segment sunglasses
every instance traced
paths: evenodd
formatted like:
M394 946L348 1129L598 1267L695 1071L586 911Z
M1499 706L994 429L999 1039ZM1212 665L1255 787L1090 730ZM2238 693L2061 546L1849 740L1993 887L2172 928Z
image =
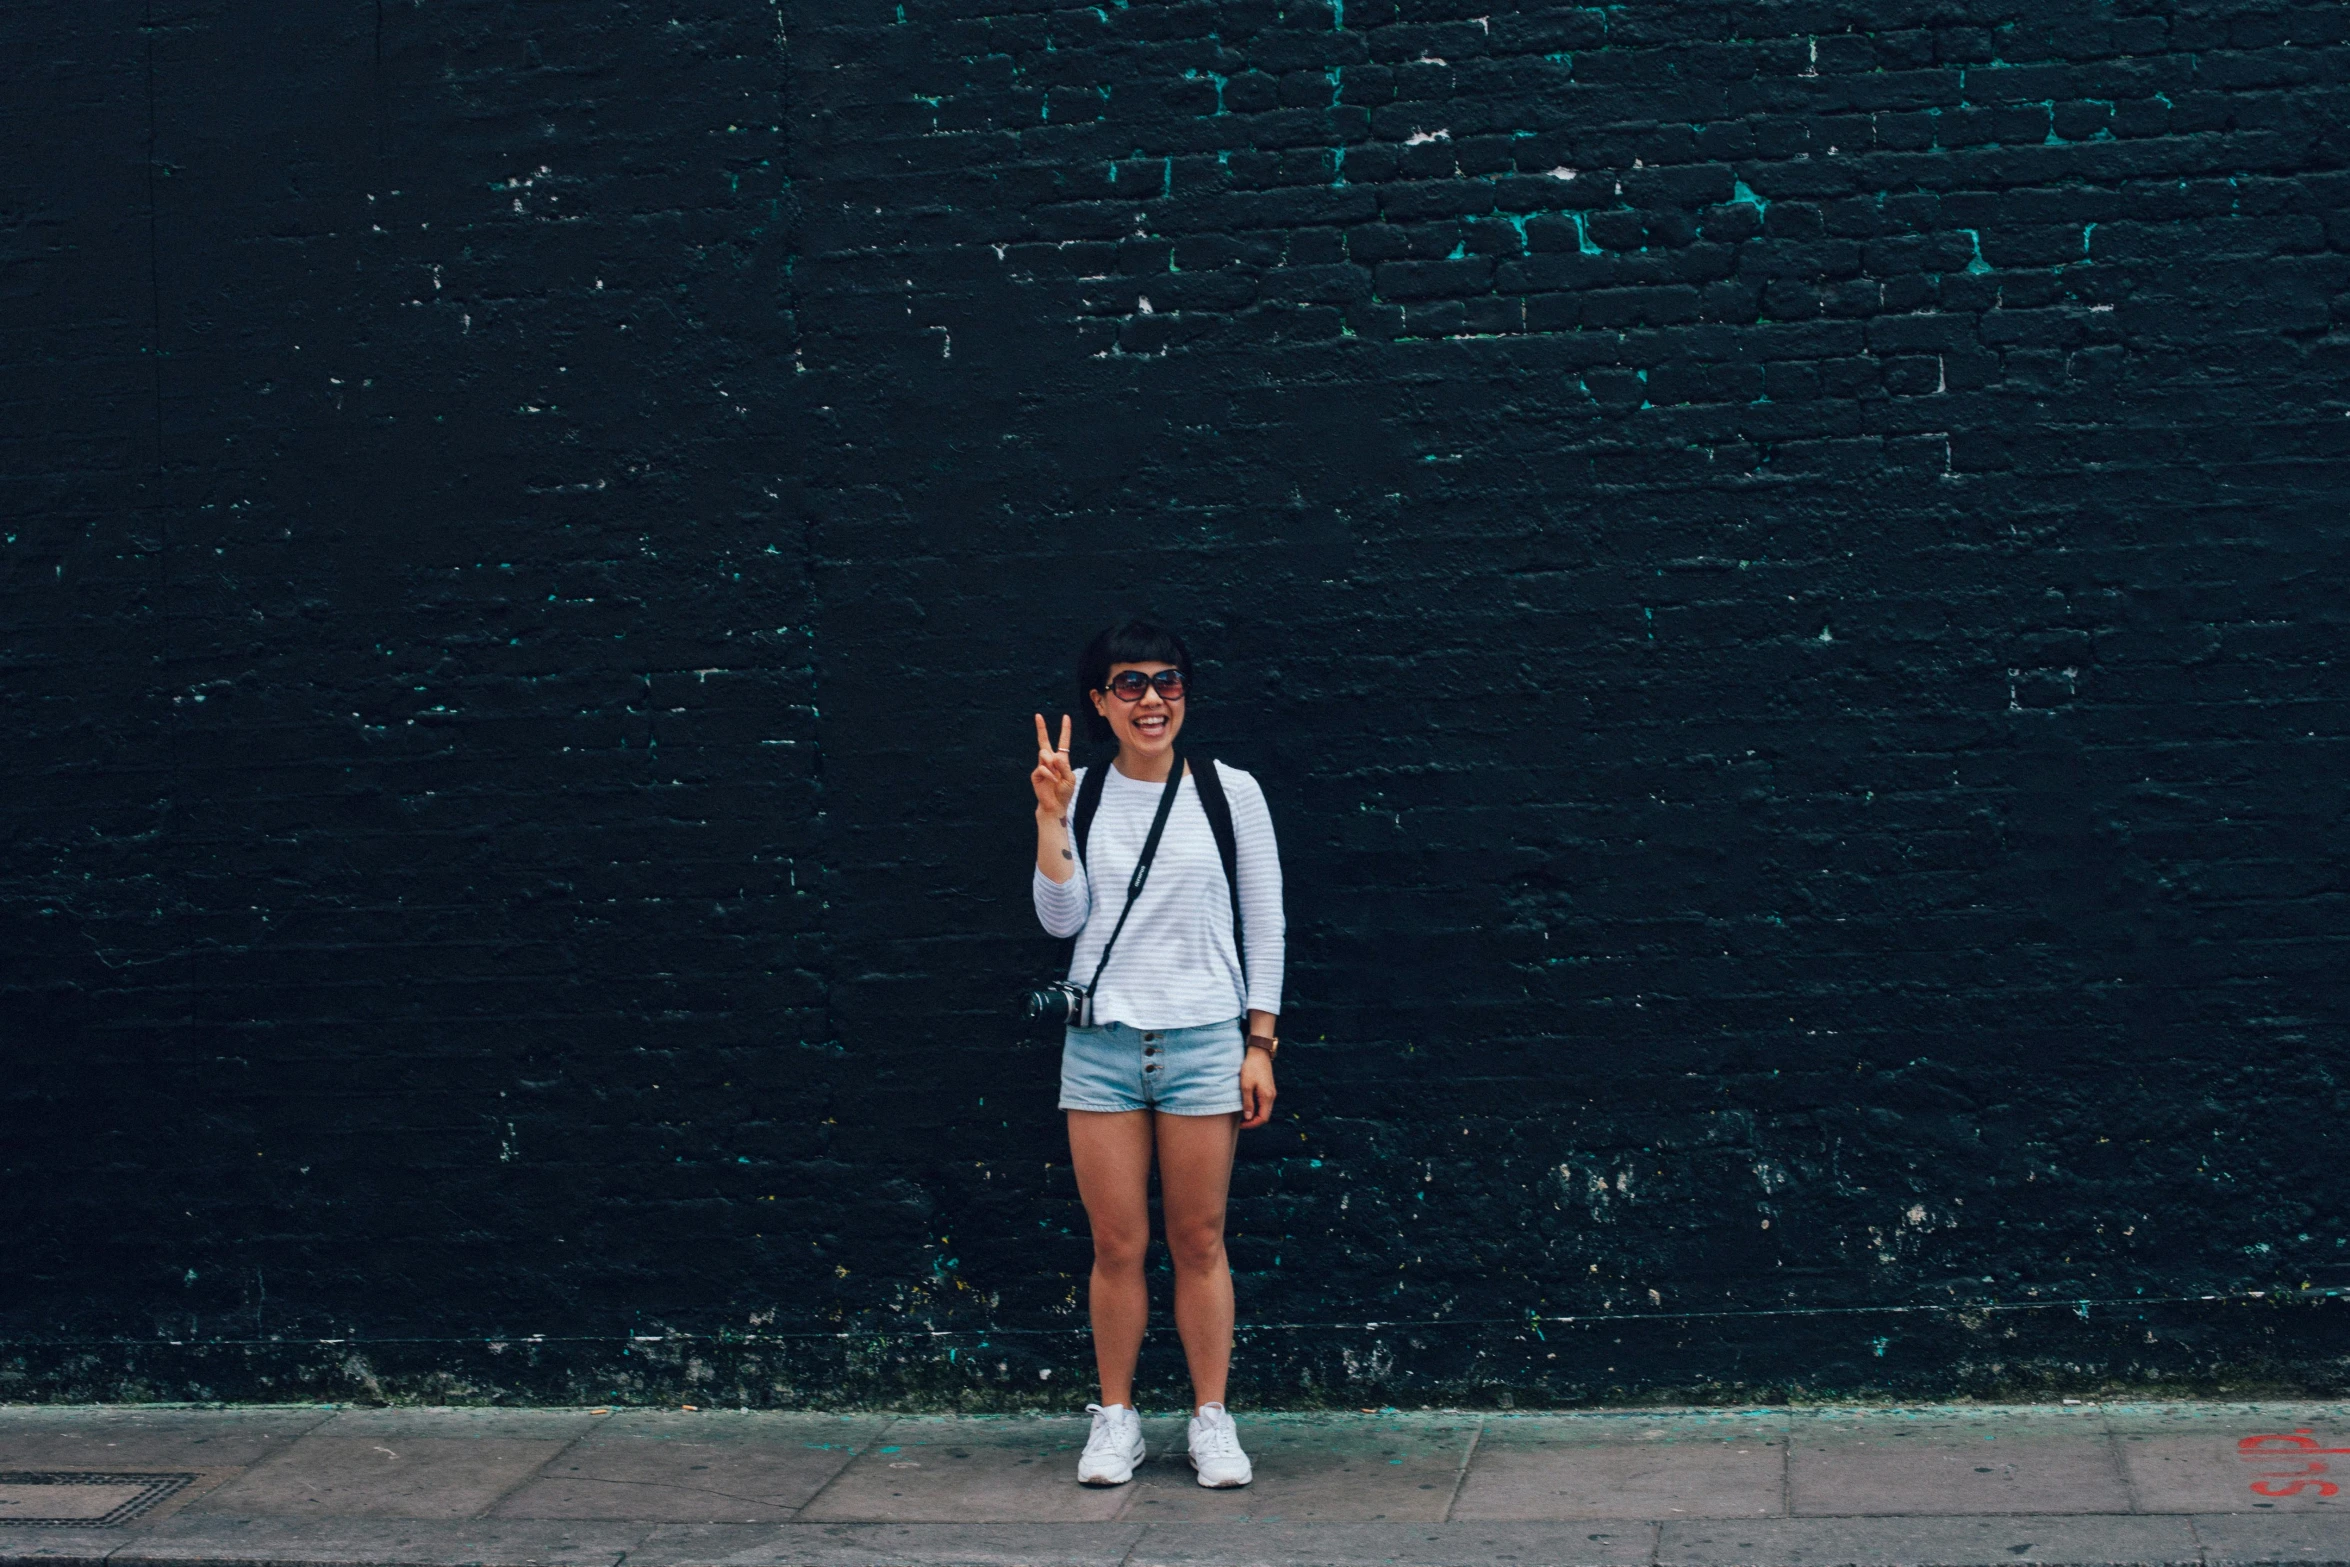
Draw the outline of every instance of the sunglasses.
M1105 689L1122 701L1128 703L1139 702L1147 689L1155 689L1163 700L1173 702L1182 700L1185 694L1185 680L1182 671L1171 669L1147 675L1137 670L1124 671L1109 680Z

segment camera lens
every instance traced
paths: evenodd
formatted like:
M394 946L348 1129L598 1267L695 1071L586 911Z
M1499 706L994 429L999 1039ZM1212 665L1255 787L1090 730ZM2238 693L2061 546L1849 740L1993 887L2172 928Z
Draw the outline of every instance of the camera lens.
M1081 1016L1082 992L1066 983L1055 983L1027 989L1019 993L1020 1009L1029 1021L1043 1020L1055 1023L1073 1023Z

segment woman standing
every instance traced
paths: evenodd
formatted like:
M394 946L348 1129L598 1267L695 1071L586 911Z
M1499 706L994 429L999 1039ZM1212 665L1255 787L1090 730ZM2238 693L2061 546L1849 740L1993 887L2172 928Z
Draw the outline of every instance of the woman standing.
M1241 770L1178 753L1192 667L1181 638L1147 621L1130 620L1095 637L1079 659L1079 691L1089 735L1119 748L1097 785L1069 764L1070 719L1062 717L1057 747L1037 714L1035 910L1049 934L1077 937L1069 979L1093 985L1084 1014L1065 1033L1060 1098L1094 1246L1089 1301L1101 1395L1077 1478L1088 1485L1124 1484L1146 1455L1131 1386L1147 1318L1148 1183L1155 1154L1175 1283L1175 1314L1194 1392L1188 1452L1203 1487L1245 1486L1253 1475L1224 1402L1234 1323L1233 1285L1223 1242L1227 1194L1239 1130L1264 1125L1272 1113L1284 952L1281 875L1272 825L1258 784ZM1221 835L1232 849L1230 879Z

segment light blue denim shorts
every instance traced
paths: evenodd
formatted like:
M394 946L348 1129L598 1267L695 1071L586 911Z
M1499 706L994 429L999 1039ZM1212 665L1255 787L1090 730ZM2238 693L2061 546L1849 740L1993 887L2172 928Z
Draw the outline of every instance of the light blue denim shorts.
M1059 1109L1110 1112L1150 1109L1177 1115L1217 1115L1240 1111L1239 1073L1247 1050L1242 1022L1234 1021L1174 1030L1139 1030L1121 1023L1067 1029L1064 1042Z

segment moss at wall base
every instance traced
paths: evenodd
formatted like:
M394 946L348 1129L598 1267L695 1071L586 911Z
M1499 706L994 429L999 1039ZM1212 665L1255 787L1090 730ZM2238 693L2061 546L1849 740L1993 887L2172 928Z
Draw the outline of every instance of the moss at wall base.
M2350 1390L2350 1298L2317 1293L2299 1298L2240 1298L2119 1306L2088 1303L1643 1317L1495 1324L1251 1328L1241 1331L1232 1397L1236 1407L1420 1407L1579 1408L1627 1405L2051 1399L2060 1396L2336 1396ZM977 1413L1072 1410L1091 1394L1090 1359L1082 1332L754 1335L682 1333L624 1338L12 1342L0 1347L0 1400L16 1402L306 1402L491 1405L658 1405L774 1409L880 1408ZM1173 1407L1183 1400L1180 1346L1164 1331L1145 1346L1142 1402Z

